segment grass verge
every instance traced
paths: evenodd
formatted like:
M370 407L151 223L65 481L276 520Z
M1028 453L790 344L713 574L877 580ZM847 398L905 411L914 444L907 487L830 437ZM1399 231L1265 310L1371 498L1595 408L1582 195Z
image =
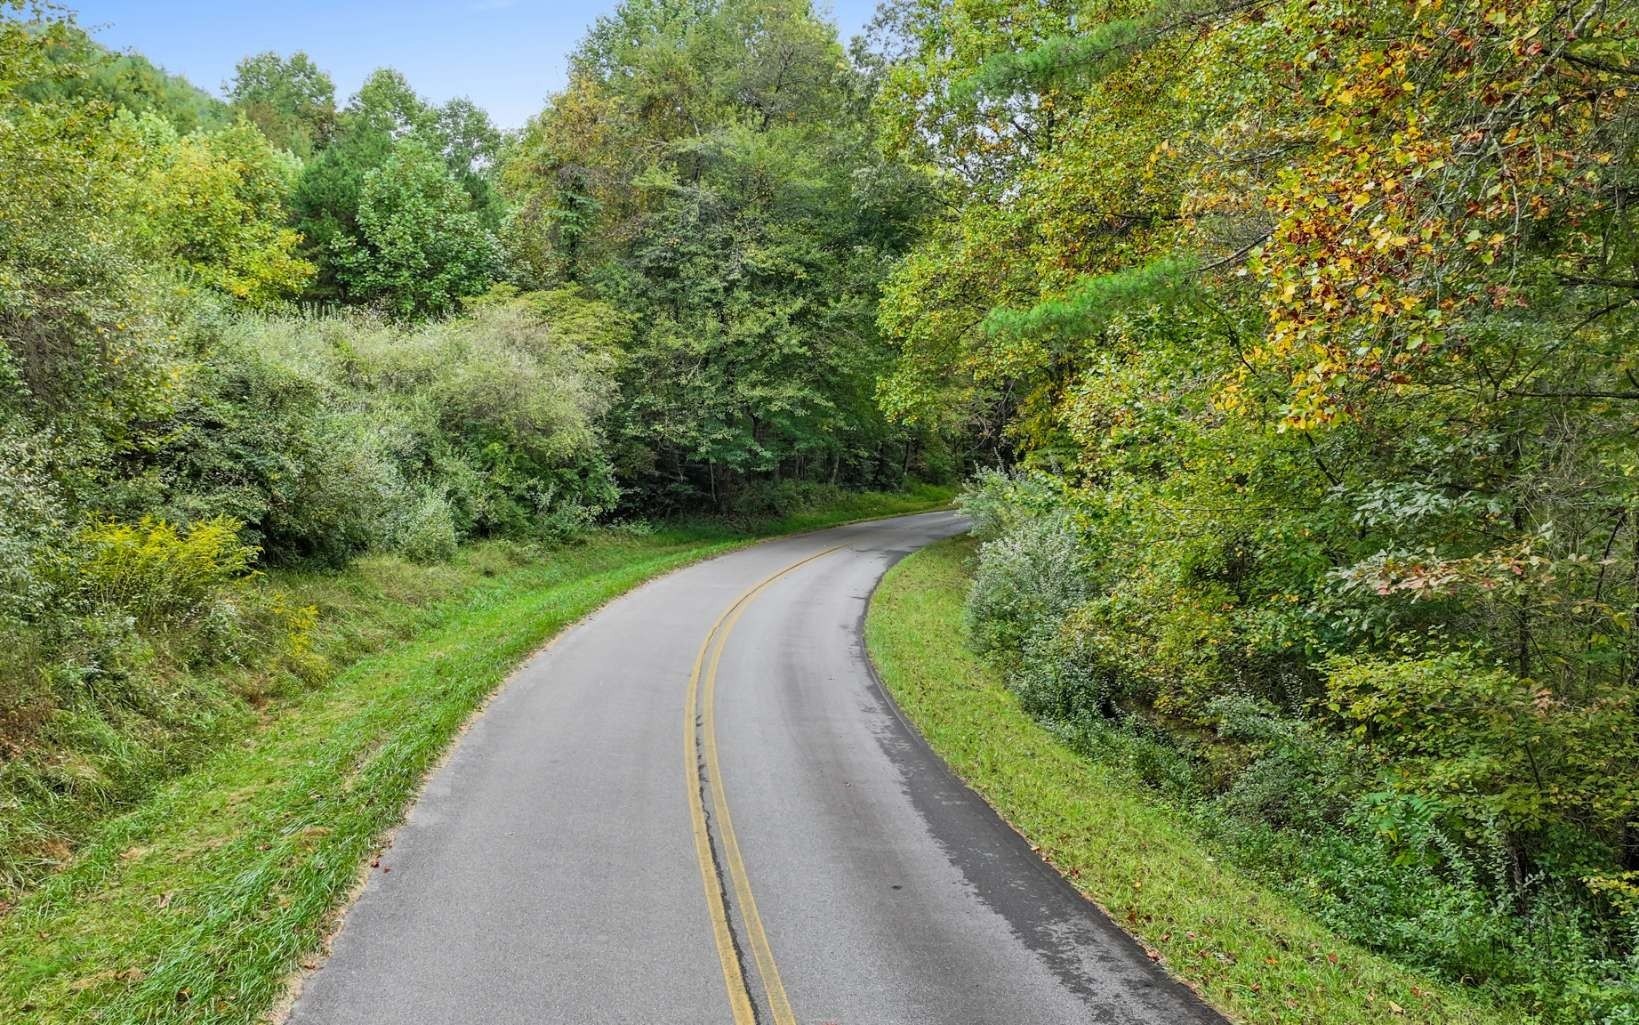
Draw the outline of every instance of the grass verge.
M273 700L258 718L189 770L91 831L70 863L27 891L0 923L0 1020L9 1023L249 1023L261 1019L276 1002L290 973L320 948L329 916L350 894L360 866L417 792L422 778L476 708L520 661L552 635L618 594L669 570L769 535L807 530L860 518L924 510L949 502L950 491L928 488L901 495L856 495L839 504L742 529L707 523L671 526L646 533L606 532L528 562L480 546L448 566L416 568L397 561L363 561L342 574L287 576L278 582L326 612L324 645L333 652L367 653L317 687Z
M885 578L871 603L866 626L867 645L892 696L939 754L1085 894L1146 945L1169 969L1234 1019L1247 1023L1291 1025L1489 1025L1510 1020L1452 986L1436 983L1340 939L1311 917L1216 860L1199 842L1181 815L1139 792L1121 775L1070 750L1023 712L995 669L952 638L959 636L974 541L964 538L933 545L899 563Z

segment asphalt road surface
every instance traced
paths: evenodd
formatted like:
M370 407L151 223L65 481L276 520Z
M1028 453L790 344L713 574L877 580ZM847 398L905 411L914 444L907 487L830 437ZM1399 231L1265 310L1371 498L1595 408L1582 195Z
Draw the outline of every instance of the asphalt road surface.
M1166 1025L1221 1022L1049 868L927 749L880 690L864 653L860 629L870 591L894 559L966 526L957 514L941 512L859 524L762 544L679 571L633 591L567 632L516 673L433 777L344 922L327 963L308 978L290 1019L299 1025L546 1025L1061 1025L1084 1022Z

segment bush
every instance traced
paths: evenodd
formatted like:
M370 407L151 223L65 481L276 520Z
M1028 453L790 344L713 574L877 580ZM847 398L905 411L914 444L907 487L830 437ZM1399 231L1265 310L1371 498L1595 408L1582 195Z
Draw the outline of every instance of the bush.
M1307 607L1292 590L1306 570L1316 590L1324 588L1323 567L1272 555L1282 536L1253 523L1216 531L1159 527L1141 513L1098 503L1032 476L985 473L962 499L982 539L966 612L975 645L998 660L1022 705L1078 750L1180 803L1227 856L1319 915L1341 934L1420 967L1505 992L1549 1023L1632 1023L1639 980L1639 885L1622 871L1639 817L1639 725L1632 688L1587 682L1572 690L1525 679L1478 648L1452 650L1438 630L1384 640L1334 604Z
M982 470L974 476L959 498L959 506L970 518L974 535L985 540L1002 537L1030 520L1063 512L1062 490L1044 475L1011 474L996 470Z
M427 494L411 507L406 514L397 543L398 549L409 559L419 562L432 562L447 559L454 554L457 544L457 534L449 504L441 495Z
M251 315L233 312L195 292L185 305L155 309L139 324L108 323L108 365L95 367L109 383L126 374L119 404L98 390L46 394L15 375L9 347L0 356L0 647L0 893L60 861L62 829L122 805L194 758L219 732L248 719L255 703L323 673L309 641L318 613L270 589L253 566L335 565L371 551L437 562L470 537L563 538L582 531L617 498L598 423L612 396L607 354L560 338L539 315L502 305L447 322L406 329L366 316ZM67 358L41 381L90 379Z
M1088 593L1086 555L1078 532L1064 515L1050 515L1021 520L1014 528L982 544L966 614L973 639L981 652L1005 655L1020 652L1029 645L1042 643L1057 629L1060 618L1081 603Z
M1008 682L1026 710L1039 718L1055 722L1078 722L1091 717L1115 718L1131 683L1119 651L1112 649L1110 636L1083 614L1093 602L1068 615L1054 631L1034 630L1024 643L1018 659L1009 667ZM996 615L998 602L994 587L985 607L972 610L971 615ZM1010 603L1007 612L1015 614L1022 611Z
M246 573L258 550L239 541L237 523L224 517L209 519L183 531L162 520L145 517L135 525L104 522L82 530L75 539L81 553L70 570L84 595L97 605L129 613L143 626L174 625L202 619L225 586Z
M1237 764L1217 802L1224 811L1250 822L1265 822L1278 827L1319 830L1335 825L1348 813L1363 781L1359 761L1345 744L1309 720L1284 716L1266 702L1238 696L1216 699L1209 708L1219 738L1237 745Z
M46 613L53 599L47 564L53 552L61 549L66 541L66 510L62 495L46 469L48 457L42 450L43 440L0 429L0 463L7 471L0 474L0 625L17 625Z
M844 489L832 485L789 479L775 481L749 480L740 485L729 505L731 515L742 518L754 519L783 517L811 509L839 505L847 494Z
M548 537L573 532L613 505L618 496L597 423L612 397L607 356L559 340L550 325L520 306L491 306L452 321L406 329L368 317L243 317L232 320L211 340L171 441L157 456L163 478L171 484L168 504L182 518L227 514L240 518L274 564L310 560L332 565L364 551L418 550L420 559L472 536Z
M1584 871L1588 865L1611 861L1623 842L1629 824L1639 820L1639 720L1631 692L1597 694L1588 702L1569 702L1465 651L1406 658L1339 656L1327 662L1329 706L1380 763L1395 788L1439 802L1452 826L1473 839L1498 826L1505 831L1515 858L1559 872Z

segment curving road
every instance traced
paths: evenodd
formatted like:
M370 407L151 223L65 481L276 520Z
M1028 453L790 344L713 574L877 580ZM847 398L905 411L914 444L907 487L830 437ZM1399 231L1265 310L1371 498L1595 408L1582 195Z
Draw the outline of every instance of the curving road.
M1063 1025L1080 1022L1180 1025L1223 1022L1152 964L1138 947L1078 895L942 765L901 721L877 684L862 649L860 626L870 590L896 557L965 528L959 515L941 512L867 523L762 544L676 572L624 596L565 634L516 673L433 777L343 924L328 962L308 979L290 1019L299 1025L452 1025L469 1022L586 1025Z

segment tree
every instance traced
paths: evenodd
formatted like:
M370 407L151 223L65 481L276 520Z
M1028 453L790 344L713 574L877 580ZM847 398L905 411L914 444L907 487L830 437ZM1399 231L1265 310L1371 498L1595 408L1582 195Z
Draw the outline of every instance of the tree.
M467 194L449 172L444 160L416 138L399 141L385 162L364 176L357 215L358 235L336 241L333 257L348 297L365 302L380 302L396 315L411 319L451 312L460 298L483 292L494 279L499 269L500 248Z
M882 140L938 183L942 209L886 284L879 324L897 351L880 393L892 415L914 422L1002 414L998 459L1030 474L980 497L1007 510L982 555L972 614L1036 712L1064 721L1104 715L1210 747L1213 765L1246 758L1248 792L1300 736L1339 758L1293 783L1333 795L1309 824L1365 851L1375 849L1373 800L1412 801L1454 846L1418 853L1453 877L1504 852L1513 876L1477 900L1540 911L1533 877L1594 924L1585 943L1616 963L1631 951L1602 895L1639 859L1639 746L1639 540L1636 244L1632 19L1612 5L1511 0L994 4L980 0L900 0L884 10ZM1555 1020L1594 1020L1624 998L1590 957L1574 981L1542 971L1529 984L1564 1004ZM1066 598L1046 608L1010 600L1046 562ZM1348 873L1320 881L1328 907L1355 901ZM1426 947L1416 955L1479 976L1464 952Z
M104 102L87 100L76 85L86 68L60 58L65 51L79 52L80 37L70 24L56 19L34 26L8 15L0 20L0 204L8 212L0 240L0 377L5 422L39 430L51 423L58 440L39 447L63 460L96 458L135 421L164 406L165 361L140 329L146 291L126 191L126 168L143 157L131 138L114 138L103 130L112 112Z
M37 101L95 101L138 114L151 112L169 121L180 133L224 127L232 120L226 104L178 75L169 74L138 53L111 53L75 25L61 24L46 35L45 55L55 67L54 72L36 77L25 89L26 96Z
M237 66L234 79L226 87L233 111L257 126L275 147L286 149L305 160L326 144L334 130L336 114L334 86L328 74L318 68L304 52L298 51L285 59L271 51L243 58Z
M454 98L435 110L435 126L430 134L438 146L448 168L468 194L487 227L492 230L499 228L503 215L503 201L493 182L493 173L500 155L503 137L484 110L467 98Z
M450 297L428 300L453 282L489 281L499 269L492 255L475 256L494 244L486 239L502 225L502 204L491 182L502 139L484 111L462 98L437 108L418 96L401 73L385 68L372 72L339 116L328 144L303 166L292 201L296 226L306 240L308 255L320 268L311 293L315 298L381 302L395 310L415 310L417 316L447 308ZM423 283L404 296L386 297L389 280L412 282L399 271L367 272L359 262L384 243L383 207L399 202L378 194L374 239L370 238L363 217L367 181L407 146L416 147L416 155L404 157L390 177L407 186L403 173L410 163L430 174L420 156L431 153L442 162L444 176L454 181L464 194L459 204L441 194L441 186L421 196L445 212L430 216L462 232L470 223L478 225L484 240L468 235L443 243L426 236L420 240L431 246L424 259L450 269L454 276L435 286ZM389 246L412 265L404 237ZM455 257L455 249L476 245L465 257ZM474 277L466 272L481 265L489 269ZM430 179L411 188L431 187ZM409 216L401 210L388 219Z
M576 281L632 313L640 326L624 360L623 400L614 413L624 470L647 494L675 502L730 501L751 482L792 476L897 478L909 454L909 437L887 429L869 396L882 353L873 324L875 293L885 261L906 236L892 222L911 208L889 195L902 181L876 157L858 98L864 81L849 65L832 29L805 2L736 0L681 5L637 0L600 19L571 59L571 83L527 129L501 175L518 208L508 234L515 254L538 282Z
M297 295L315 272L314 266L297 255L301 237L286 225L288 200L296 177L296 164L288 152L276 151L260 131L246 121L216 132L196 132L179 138L165 126L131 118L123 130L142 136L147 168L139 184L138 218L151 255L238 299L260 306Z

